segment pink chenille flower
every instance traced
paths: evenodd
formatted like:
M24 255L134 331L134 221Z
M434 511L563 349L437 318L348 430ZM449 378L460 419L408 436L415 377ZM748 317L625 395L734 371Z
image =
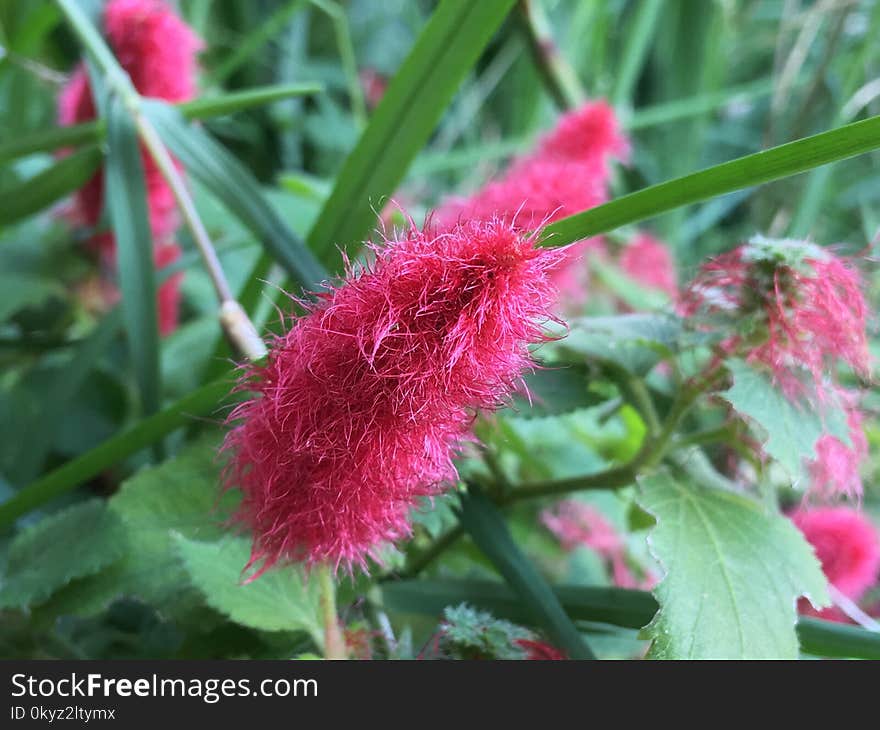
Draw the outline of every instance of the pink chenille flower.
M375 261L363 268L349 267L345 281L320 297L286 334L275 339L265 365L248 365L240 387L256 394L234 410L224 448L230 454L225 483L242 488L243 500L236 519L254 532L251 564L260 564L260 572L280 561L325 562L351 570L365 565L384 545L410 535L408 513L420 497L435 495L457 477L452 458L469 432L474 410L496 408L532 364L527 345L542 341L553 293L548 274L559 253L541 248L507 223L496 221L468 221L448 229L410 230L374 249Z
M618 121L611 106L602 99L585 103L582 107L562 115L553 130L541 139L536 153L539 157L583 162L589 164L607 165L610 158L627 161L630 150L629 141L622 132Z
M646 232L639 232L626 246L620 255L619 264L623 271L636 281L648 287L665 292L673 299L677 296L678 288L675 267L669 247Z
M809 465L811 480L810 493L822 499L828 499L834 496L843 495L856 499L862 498L862 483L860 473L860 464L868 456L868 444L862 424L863 418L851 395L842 392L839 396L847 402L847 420L851 446L830 434L825 434L818 439L815 446L816 458Z
M791 519L814 548L828 581L851 600L857 601L876 583L880 569L880 537L875 527L865 515L854 509L846 507L801 509L791 515ZM805 600L798 605L801 612L833 619L841 619L840 612L830 608L817 613Z
M836 256L828 250L797 242L759 240L720 256L703 267L682 298L678 309L688 317L700 311L761 314L766 331L766 338L749 353L748 360L766 365L789 396L798 393L802 384L795 371L806 368L821 393L824 370L835 360L843 361L860 374L867 375L870 370L866 331L867 307L861 289L860 277L849 261ZM798 260L782 257L794 255L799 250L805 255Z
M173 102L189 100L196 95L196 55L202 44L195 34L165 3L158 0L110 0L104 11L104 26L111 49L141 95ZM179 223L173 194L150 156L144 152L143 159L150 228L159 257L159 249L171 245L170 241ZM96 112L85 67L82 63L74 71L58 98L58 120L62 127L95 119ZM71 217L74 223L92 228L98 226L103 206L103 171L99 170L76 194ZM167 333L175 328L176 322L164 317L162 313L176 312L179 284L169 284L161 290L165 292L164 299L159 300L160 318L165 324ZM106 263L115 260L115 243L112 234L97 234L90 244Z
M544 137L532 153L514 161L502 178L490 182L470 197L453 197L444 202L435 214L440 225L452 225L460 219L500 217L524 231L535 230L551 222L584 211L606 201L610 159L626 157L629 145L620 130L612 109L604 101L586 103L582 108L564 115L554 130ZM581 265L585 254L591 250L601 251L605 248L601 239L590 239L568 248L553 275L555 285L566 302L580 305L585 299L586 267Z
M594 551L608 563L614 584L624 588L645 587L637 579L627 563L625 542L614 527L597 509L579 500L570 499L561 501L553 508L542 511L540 518L543 524L556 536L564 550L570 551L580 546L586 547ZM646 581L652 585L653 577L647 576Z
M167 278L159 287L157 293L157 309L159 329L161 335L165 336L172 333L176 328L179 320L179 313L181 294L180 289L182 278L182 273L178 272ZM180 258L182 251L175 242L154 247L154 261L156 268L160 269L175 262Z

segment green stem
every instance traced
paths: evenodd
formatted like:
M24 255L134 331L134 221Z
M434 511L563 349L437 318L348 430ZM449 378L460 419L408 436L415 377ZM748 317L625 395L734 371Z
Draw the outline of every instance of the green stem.
M320 596L320 603L324 627L324 655L327 660L342 660L347 659L346 645L337 614L335 595L335 584L330 566L325 564L317 568Z
M408 560L405 569L394 577L398 578L410 578L416 576L445 551L461 538L464 533L463 527L459 524L442 535L422 551L415 554Z
M554 40L549 21L539 0L520 0L518 7L520 21L537 68L557 106L563 111L575 108L585 101L586 94L574 70L559 50Z

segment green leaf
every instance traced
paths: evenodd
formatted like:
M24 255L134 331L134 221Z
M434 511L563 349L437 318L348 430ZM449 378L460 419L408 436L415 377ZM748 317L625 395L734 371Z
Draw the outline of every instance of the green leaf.
M515 394L512 407L522 418L544 417L570 413L578 409L597 405L599 398L588 391L589 375L587 367L582 363L559 365L547 365L525 375L523 379L528 391L527 395L519 393Z
M149 221L143 165L136 127L120 99L114 95L109 101L107 111L108 141L105 193L106 203L115 236L123 315L128 344L136 374L144 413L150 415L159 410L161 385L158 324L152 238Z
M10 545L6 570L0 583L0 608L26 608L43 602L55 592L75 579L95 574L121 557L124 551L124 531L121 520L109 510L103 500L93 499L63 510L30 526L17 535Z
M191 174L207 188L254 233L268 251L303 288L313 289L327 278L327 273L299 238L285 223L265 198L257 182L248 170L202 129L188 125L174 108L154 100L144 100L143 110L155 126L163 140Z
M175 534L176 546L192 582L201 592L210 606L242 625L265 631L289 631L302 630L308 632L319 646L323 644L323 630L320 616L318 581L305 579L301 568L289 566L271 569L252 582L244 583L244 570L250 558L250 541L240 537L227 537L215 542L199 542Z
M101 163L102 155L98 147L87 147L60 160L46 170L13 186L5 187L0 193L4 205L0 209L0 226L10 225L45 208L51 204L81 188L90 179Z
M646 374L661 360L675 353L679 348L679 340L682 335L681 321L674 316L662 314L626 314L622 315L593 317L574 319L569 322L568 334L558 341L550 344L541 352L561 353L563 358L568 359L574 356L580 359L607 361L622 367L630 373L642 376Z
M483 580L409 580L382 584L383 603L389 610L437 617L445 607L465 602L512 621L527 623L535 620L517 595L503 583ZM587 586L558 585L553 588L566 612L573 620L606 623L625 628L640 628L650 621L659 608L655 598L648 592L624 589ZM880 635L858 627L816 619L800 617L796 626L803 652L817 656L880 659Z
M806 463L815 457L815 444L822 434L828 432L848 443L850 438L844 411L830 400L821 407L804 399L795 403L773 385L769 378L741 360L732 359L726 363L733 378L733 386L719 394L728 401L739 414L746 417L762 444L765 451L785 469L796 486L803 484L807 478Z
M573 659L592 659L594 656L547 583L512 538L503 518L491 502L479 492L471 492L461 496L460 522L466 531L503 577L546 631L551 641Z
M648 542L654 555L668 572L655 591L661 609L644 631L653 641L650 654L653 658L672 659L686 658L791 659L798 657L796 599L805 594L814 604L829 605L825 577L810 545L786 517L767 511L756 501L738 494L697 488L678 481L665 472L640 479L640 504L658 520Z
M368 126L338 174L335 187L308 237L309 246L326 266L334 266L338 263L337 245L343 249L362 240L376 224L376 211L402 180L408 166L425 143L456 90L514 4L513 0L494 0L490 2L472 2L468 0L443 0L421 32L412 50L391 81Z
M644 220L677 208L731 192L797 174L823 165L867 152L880 147L880 115L743 157L640 190L589 210L560 220L544 228L542 238L544 245L560 246L613 230L627 224Z
M157 606L168 604L176 608L187 604L180 597L181 586L187 583L186 573L175 546L175 534L198 540L216 540L228 531L224 524L236 495L228 493L220 500L220 467L217 456L218 444L215 434L189 446L177 456L157 466L145 468L124 482L119 492L109 500L109 508L120 520L125 531L124 556L100 574L75 583L56 595L46 609L53 612L90 615L102 610L119 596L134 597Z
M15 272L0 272L0 321L6 321L10 316L27 307L40 305L51 297L63 295L64 289L60 283L47 277Z
M195 419L213 413L230 398L231 380L227 373L172 404L153 416L142 420L131 428L107 440L99 446L54 470L19 491L0 506L0 527L5 527L21 516L82 484L106 469L158 441L181 426L194 423Z

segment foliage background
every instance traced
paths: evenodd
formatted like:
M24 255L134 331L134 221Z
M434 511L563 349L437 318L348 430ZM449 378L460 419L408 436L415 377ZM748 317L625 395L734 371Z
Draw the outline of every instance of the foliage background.
M292 656L321 642L313 591L294 572L271 574L241 591L232 591L247 553L247 541L223 531L216 501L216 448L222 386L204 387L226 370L212 289L185 230L180 233L186 247L183 325L158 348L161 410L195 392L197 401L176 410L177 427L119 449L86 481L6 526L0 560L6 565L0 645L4 656L97 657ZM557 45L590 97L611 98L632 139L633 163L615 172L615 196L877 113L879 3L799 0L546 2L544 6ZM51 149L20 157L8 150L54 126L56 93L82 50L55 3L45 0L3 0L0 9L0 158L0 349L0 497L5 498L114 437L127 438L147 416L138 371L119 325L88 310L82 284L94 267L56 208L33 203L34 213L12 221L12 201L27 205L25 181L57 165ZM269 203L300 240L306 240L369 116L358 71L391 77L403 62L436 5L425 1L180 0L176 7L207 43L202 59L205 98L263 86L317 82L323 90L204 119L200 126L252 173ZM493 36L412 163L394 196L418 221L444 194L475 190L554 121L559 111L528 49L516 11ZM641 223L672 246L683 282L705 258L760 232L779 237L804 236L850 253L875 248L880 217L877 155L873 152L801 175L673 210ZM505 444L530 444L505 450L506 467L541 478L591 471L633 452L641 437L639 420L628 413L604 422L592 411L543 419L514 415L505 420ZM191 187L232 285L259 322L273 322L277 287L290 285L279 266L256 270L263 245L212 186L192 174ZM534 505L514 508L508 524L518 544L552 580L583 586L609 585L601 563L585 550L566 561L536 522ZM478 596L476 584L453 592L433 599L428 589L388 588L383 602L403 640L417 651L436 626L441 607ZM616 610L635 612L630 621L578 622L600 656L635 656L644 648L635 631L652 615L652 604L622 597ZM497 571L470 539L462 539L425 572L428 580L497 579ZM598 493L591 497L630 538L634 553L649 561L631 498ZM864 472L867 512L879 519L877 393L865 400L871 457ZM375 596L362 580L339 588L345 618L354 626L372 626ZM455 523L450 505L442 502L421 521L409 558ZM627 293L636 309L649 305L629 286ZM321 256L339 270L335 250ZM628 288L609 275L604 286ZM601 296L588 311L602 314ZM390 563L404 571L404 555Z

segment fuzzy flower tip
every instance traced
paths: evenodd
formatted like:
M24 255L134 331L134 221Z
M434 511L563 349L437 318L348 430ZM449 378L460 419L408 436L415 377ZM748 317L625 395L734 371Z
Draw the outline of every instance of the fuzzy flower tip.
M374 249L375 261L364 269L349 268L345 282L324 295L273 344L265 366L250 366L240 387L257 394L230 414L234 425L223 447L231 455L226 472L227 485L240 487L244 496L237 518L255 535L251 563L264 570L279 561L327 562L350 571L367 563L384 545L409 535L408 512L420 497L434 495L457 476L452 460L461 441L467 438L475 409L491 409L504 400L532 363L527 345L545 340L544 328L553 294L548 274L558 252L533 247L533 241L502 221L469 221L446 231L414 229Z
M689 316L703 310L739 315L758 314L766 330L765 341L750 352L749 360L767 365L782 388L791 395L799 390L797 371L806 368L817 386L821 386L824 371L835 359L844 362L862 375L867 375L870 368L866 331L867 306L861 288L860 276L848 260L838 257L826 249L797 241L774 241L758 238L749 244L722 255L706 265L684 294L680 306L682 314Z
M649 234L643 232L636 235L633 239L623 250L620 256L619 264L625 273L638 282L650 288L665 292L672 298L676 297L678 289L675 267L669 248L660 241Z
M868 455L868 443L863 427L863 416L856 403L854 395L840 390L838 397L846 406L850 445L830 434L824 434L817 441L815 446L816 458L809 465L811 480L810 493L826 500L836 496L843 495L853 499L860 499L863 491L860 473L860 465Z
M846 507L802 509L791 515L791 519L814 548L828 581L851 600L858 601L877 580L880 569L880 536L871 521L857 510ZM834 611L826 609L821 615L830 617ZM800 610L813 611L803 603Z
M559 120L555 128L542 139L537 153L545 157L605 165L610 157L626 161L630 151L629 141L623 133L612 108L605 100L596 100L585 103L581 108L564 114Z

